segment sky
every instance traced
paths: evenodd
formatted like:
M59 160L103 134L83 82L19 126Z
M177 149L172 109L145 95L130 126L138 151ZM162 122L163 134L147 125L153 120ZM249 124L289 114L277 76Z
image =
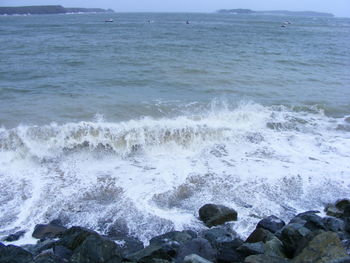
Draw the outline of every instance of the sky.
M58 4L67 7L88 7L111 8L117 12L212 12L221 9L246 8L257 10L280 10L303 11L312 11L329 12L341 17L350 17L350 0L0 0L0 6L36 5L47 5Z

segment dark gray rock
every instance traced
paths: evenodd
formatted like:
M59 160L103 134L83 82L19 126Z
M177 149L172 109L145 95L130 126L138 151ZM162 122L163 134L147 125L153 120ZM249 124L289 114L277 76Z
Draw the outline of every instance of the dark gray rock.
M272 233L274 233L281 229L285 226L285 222L277 217L273 215L263 219L257 224L257 228L262 228L267 230L271 232Z
M24 236L25 232L26 231L19 231L13 234L11 234L4 238L3 240L7 242L11 242L19 240L20 238Z
M190 254L192 255L189 255L185 257L183 262L186 263L211 263L211 261L209 261L195 254Z
M285 249L284 251L283 243L276 237L274 237L274 238L265 242L265 252L264 254L275 257L280 257L285 258L286 256Z
M244 262L247 263L287 263L292 262L288 259L280 257L276 257L262 254L263 255L253 255L246 258Z
M45 225L43 224L39 224L35 226L34 231L32 235L33 237L39 239L52 238L59 237L65 230L66 232L66 228L64 227L51 224L47 224Z
M297 256L293 259L293 263L327 263L336 260L340 260L345 258L348 256L345 250L342 246L338 237L336 233L332 232L324 232L322 231L313 237Z
M337 218L333 217L324 217L322 220L325 227L327 231L337 232L341 232L345 230L345 225L344 221L341 220Z
M161 245L170 241L175 241L179 243L183 243L189 240L193 239L193 232L191 236L191 234L185 231L172 231L159 236L157 236L155 237L150 240L150 244L153 245Z
M264 254L265 252L265 246L263 242L258 242L256 243L245 243L239 247L237 249L238 253L239 252L246 257L250 256L251 255Z
M153 262L161 260L170 261L174 258L177 253L179 249L180 245L178 242L174 241L169 241L168 243L164 243L161 245L150 245L141 250L126 256L126 258L130 261L145 263Z
M120 244L120 253L122 257L126 257L126 256L141 250L144 249L144 245L139 239L131 237L126 237L122 240L116 240L117 245L119 242Z
M219 263L240 262L243 261L242 255L237 252L236 249L243 244L243 240L240 239L237 234L231 230L220 227L216 227L203 231L201 234L201 236L209 241L213 248L217 249L216 261Z
M280 239L282 242L285 248L286 252L289 256L293 256L293 255L297 248L299 244L303 239L305 237L311 232L307 227L306 229L303 225L292 223L287 225L283 228L281 232Z
M334 205L336 205L334 206L340 210L340 211L344 211L345 207L348 205L350 205L350 200L348 199L339 199L341 200L337 200Z
M61 246L54 246L53 248L53 252L55 256L59 258L61 261L68 262L71 258L73 254L73 251L65 247Z
M74 226L62 233L62 235L61 239L57 242L57 245L60 245L65 247L71 250L75 250L78 247L84 242L86 238L92 235L96 236L100 236L97 233L93 231L82 227Z
M52 250L46 250L48 251L43 251L42 253L35 257L34 262L35 263L65 263L66 261L55 256Z
M325 211L328 216L338 217L338 218L342 217L343 213L344 212L340 210L332 204L328 204L325 208Z
M19 247L11 245L7 245L9 246L0 246L0 262L3 263L31 263L33 259L33 258L32 254L25 250Z
M232 221L236 221L237 219L237 213L235 210L222 205L208 204L206 204L199 209L199 215L200 219L204 222L206 226L210 227L220 225L226 223L224 222Z
M297 223L301 224L302 221L299 220L301 220L305 221L303 225L305 227L312 231L319 230L326 230L326 226L324 225L322 217L321 217L315 214L319 212L317 211L310 211L303 213L299 214L290 221L290 223Z
M183 262L185 257L192 254L196 254L210 261L215 261L215 258L216 252L212 247L208 240L201 238L196 238L186 242L181 245L177 255L176 257L176 261L177 263L181 263Z
M42 252L49 249L53 248L57 241L56 239L44 239L46 240L38 241L38 243L34 245L30 244L31 245L26 245L22 246L22 248L28 251L34 255L34 256L38 255Z
M116 262L120 263L122 260L121 256L119 252L119 248L116 243L109 239L102 237L98 235L88 235L79 247L75 249L73 254L71 258L71 263L104 263L112 260Z
M348 240L342 240L341 243L344 248L349 256L350 256L350 239L346 239Z
M265 229L261 228L256 228L250 235L247 239L246 242L248 243L265 242L274 238L275 236L269 231Z

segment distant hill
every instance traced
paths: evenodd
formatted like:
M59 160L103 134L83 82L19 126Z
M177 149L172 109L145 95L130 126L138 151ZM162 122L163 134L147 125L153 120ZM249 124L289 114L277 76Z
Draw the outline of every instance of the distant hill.
M334 17L334 15L330 13L326 13L310 11L293 11L281 10L261 11L255 11L248 9L222 9L216 12L226 14L255 14L272 15L276 15L297 16L304 16L323 17Z
M59 5L48 5L46 6L31 6L9 7L0 7L0 15L5 15L5 14L9 15L22 14L56 14L77 13L99 13L114 12L113 10L109 9L108 10L97 8L65 8Z

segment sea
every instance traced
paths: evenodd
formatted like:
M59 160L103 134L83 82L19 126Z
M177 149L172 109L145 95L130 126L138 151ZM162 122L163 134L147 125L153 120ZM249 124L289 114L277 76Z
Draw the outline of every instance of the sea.
M89 228L104 234L125 233L139 238L146 243L151 237L173 230L191 229L199 231L206 228L198 218L198 208L207 203L222 204L238 211L238 220L227 225L244 238L250 233L261 218L274 214L287 222L296 214L308 210L319 210L322 215L325 204L341 198L350 198L350 18L174 13L115 13L98 14L0 16L0 238L20 230L26 231L26 235L14 244L36 242L30 237L35 225L58 219L67 227L77 225Z

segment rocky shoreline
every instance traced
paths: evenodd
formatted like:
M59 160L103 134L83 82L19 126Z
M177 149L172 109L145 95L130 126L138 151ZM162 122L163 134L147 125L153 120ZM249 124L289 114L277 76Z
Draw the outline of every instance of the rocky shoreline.
M246 240L242 240L240 236L224 223L237 220L237 212L233 209L221 205L211 204L204 205L199 211L199 218L208 228L198 233L191 230L169 232L152 238L147 247L137 238L116 232L106 236L82 227L74 226L67 229L58 219L46 224L41 224L36 226L31 236L38 239L38 244L18 246L0 244L0 263L119 263L123 262L158 263L232 263L261 263L265 262L274 263L345 263L350 262L350 200L342 199L325 207L326 217L319 216L319 211L309 211L299 214L292 218L288 224L273 215L260 220L255 229ZM3 241L12 242L22 237L25 233L21 231L5 237Z

